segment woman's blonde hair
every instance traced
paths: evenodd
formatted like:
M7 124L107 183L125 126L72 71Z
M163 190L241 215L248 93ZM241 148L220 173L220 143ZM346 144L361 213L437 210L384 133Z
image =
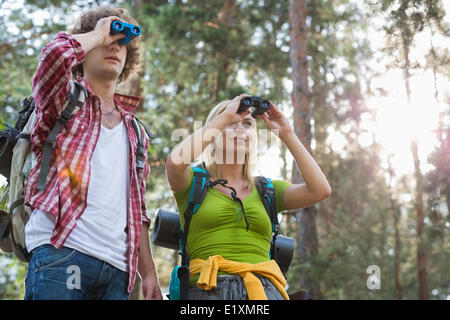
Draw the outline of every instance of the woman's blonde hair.
M244 162L242 176L245 181L245 187L250 188L254 186L254 181L253 170L256 163L257 153L257 135L255 135L255 141L250 146L248 154L246 154ZM211 176L217 178L222 179L224 178L221 169L221 164L217 162L216 152L215 147L215 143L210 143L203 152L202 157L202 161L204 161L207 169ZM206 120L205 125L212 121L215 117L223 112L231 100L226 100L217 104L210 112Z

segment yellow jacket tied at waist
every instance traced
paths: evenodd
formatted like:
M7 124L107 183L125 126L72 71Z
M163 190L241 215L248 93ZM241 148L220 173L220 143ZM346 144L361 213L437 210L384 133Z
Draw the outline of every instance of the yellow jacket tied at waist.
M286 280L281 271L277 263L273 260L254 264L237 262L225 259L219 255L209 257L206 261L201 259L193 259L190 263L190 275L200 274L197 284L198 287L205 290L211 290L217 286L217 271L221 271L241 276L248 294L249 300L268 300L261 282L253 273L256 273L269 279L281 293L286 300L290 300L284 288L286 285Z

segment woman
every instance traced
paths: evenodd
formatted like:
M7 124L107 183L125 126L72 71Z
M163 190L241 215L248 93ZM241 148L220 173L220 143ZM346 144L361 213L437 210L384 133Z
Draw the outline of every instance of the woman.
M270 260L269 253L272 232L270 220L265 210L255 186L252 170L256 157L256 144L257 140L256 123L248 111L237 113L242 98L246 96L242 94L231 101L222 102L212 109L204 126L185 139L172 151L166 163L166 170L168 181L176 199L180 213L185 211L193 176L192 162L202 155L211 180L227 179L226 186L231 187L236 191L236 195L242 202L242 206L231 197L230 189L220 184L210 187L202 204L192 219L187 240L187 247L191 261L191 287L189 291L189 299L230 299L234 300L257 299L289 299L284 289L285 280L275 262ZM327 198L331 193L330 186L318 165L297 137L285 116L270 101L270 109L257 117L263 120L268 130L278 130L280 138L292 154L304 179L305 184L291 184L285 181L273 180L276 195L278 211L308 207ZM214 272L207 274L214 266L220 269L216 280ZM184 225L184 218L181 214L181 225Z

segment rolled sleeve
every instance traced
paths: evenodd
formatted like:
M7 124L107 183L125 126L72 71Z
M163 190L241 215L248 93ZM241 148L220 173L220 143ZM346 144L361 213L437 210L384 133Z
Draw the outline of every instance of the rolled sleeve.
M85 51L79 42L71 35L67 33L59 33L56 38L43 49L40 56L38 66L32 82L32 89L35 106L36 120L34 127L31 133L31 139L33 151L37 153L42 149L47 136L60 117L63 109L67 94L70 89L70 82L72 70L84 60L86 55Z
M281 212L286 210L285 204L284 201L284 194L285 190L292 184L290 182L282 180L272 180L275 190L277 202L277 212Z

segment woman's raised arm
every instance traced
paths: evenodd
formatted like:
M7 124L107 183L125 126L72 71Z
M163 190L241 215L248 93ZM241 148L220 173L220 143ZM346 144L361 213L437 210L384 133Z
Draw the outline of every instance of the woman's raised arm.
M190 182L190 177L189 166L194 160L198 158L207 146L212 142L215 137L222 134L222 131L230 124L241 121L249 112L236 113L240 103L241 98L246 95L241 95L234 98L227 106L225 110L204 126L196 131L191 135L186 138L178 145L174 149L169 156L166 162L166 173L168 182L173 192L184 190Z
M288 187L284 193L284 202L287 210L296 209L310 206L325 199L331 195L331 188L325 176L317 163L312 156L304 146L294 132L285 116L271 103L271 108L264 114L259 116L265 123L268 129L273 130L277 130L280 138L291 153L300 171L305 183L301 184L294 184Z

